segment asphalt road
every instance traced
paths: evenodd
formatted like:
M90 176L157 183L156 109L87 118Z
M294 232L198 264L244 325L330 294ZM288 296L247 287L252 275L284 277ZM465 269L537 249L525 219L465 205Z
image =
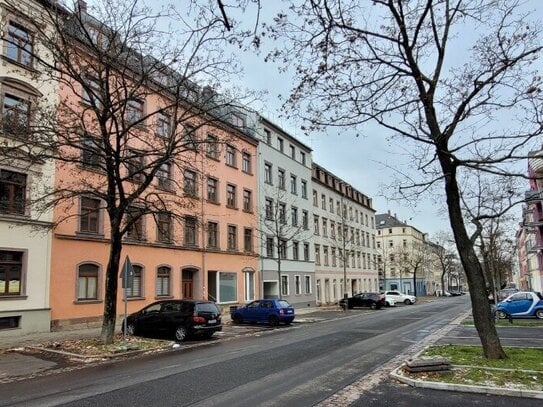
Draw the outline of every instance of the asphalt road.
M388 364L399 355L403 355L434 332L468 309L469 304L464 296L459 298L374 311L366 310L352 310L338 318L307 324L300 324L228 340L211 341L209 345L179 350L87 368L57 375L0 385L0 406L47 406L51 405L84 406L309 406L321 403L326 406L329 399L352 383L367 375L371 377L381 370L386 373ZM388 405L385 398L381 398L382 404L371 405Z

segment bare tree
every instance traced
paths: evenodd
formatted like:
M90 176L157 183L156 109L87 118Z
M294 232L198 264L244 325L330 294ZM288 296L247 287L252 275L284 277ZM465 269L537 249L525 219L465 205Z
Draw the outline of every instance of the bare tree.
M232 116L236 109L227 97L219 97L214 90L238 69L235 60L224 53L224 44L228 39L214 2L190 7L190 16L173 8L154 10L143 6L139 0L99 1L89 14L84 2L78 2L71 11L53 2L31 21L34 35L36 70L43 79L58 82L59 102L54 106L36 107L32 112L32 119L21 126L12 126L13 143L2 147L3 160L16 159L23 155L29 160L54 160L59 174L54 189L46 192L32 205L57 208L58 223L80 214L74 211L76 202L84 196L100 203L89 211L94 212L102 210L108 215L109 258L105 275L105 294L101 337L107 344L113 340L116 316L120 258L124 237L141 238L141 218L147 215L155 216L158 225L167 225L170 220L185 221L184 213L199 203L195 199L197 180L205 154L219 154L222 143L229 142L228 135L243 130ZM217 137L196 137L212 126ZM160 231L165 238L171 239L170 229ZM16 9L16 0L10 6ZM158 222L167 217L168 222Z
M418 242L414 241L404 247L399 247L394 251L395 265L400 271L400 273L405 272L405 276L410 276L412 279L414 294L416 297L417 293L417 279L422 275L424 266L428 259L428 254L426 246L423 242Z
M370 3L338 0L312 0L292 5L290 14L278 14L272 33L285 47L271 55L292 65L298 82L288 101L290 110L306 120L308 131L325 127L360 127L369 122L376 123L412 156L412 162L421 179L404 178L399 191L416 194L442 186L454 239L469 283L475 325L486 357L498 359L506 357L495 328L486 294L484 274L475 247L477 232L470 234L462 216L461 194L463 185L459 181L463 173L477 171L499 174L512 173L508 164L526 156L541 133L542 77L533 64L538 60L542 48L541 25L530 21L520 2L493 0L464 1L460 0L375 0Z

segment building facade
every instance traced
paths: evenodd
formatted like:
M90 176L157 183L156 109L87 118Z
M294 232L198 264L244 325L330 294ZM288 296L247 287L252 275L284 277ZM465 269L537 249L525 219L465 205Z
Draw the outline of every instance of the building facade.
M42 24L41 29L48 29L49 24L44 15L42 2L23 0L15 4L0 0L2 36L2 61L0 65L0 85L2 124L0 131L0 238L0 335L14 335L49 330L51 312L49 298L52 213L43 197L51 190L54 180L54 163L50 160L29 160L24 140L38 130L39 118L35 111L44 108L55 106L58 92L58 82L46 80L42 74L43 67L37 57L48 58L42 44L34 38L35 24Z
M317 297L317 304L332 304L337 302L346 295L351 295L358 292L375 292L379 291L376 250L375 211L372 206L372 200L329 171L314 163L312 170L313 187L311 196L313 223L315 268Z
M261 277L261 292L263 298L282 298L297 307L310 307L315 305L315 278L312 248L313 244L311 206L309 194L311 190L311 149L266 118L256 115L255 120L256 136L259 140L258 153L259 203L258 207L259 217L259 232L261 259L260 263Z
M400 221L388 211L388 213L376 215L377 238L377 258L382 287L385 290L398 290L408 294L427 295L427 286L426 281L428 273L428 264L431 263L426 236L416 228Z

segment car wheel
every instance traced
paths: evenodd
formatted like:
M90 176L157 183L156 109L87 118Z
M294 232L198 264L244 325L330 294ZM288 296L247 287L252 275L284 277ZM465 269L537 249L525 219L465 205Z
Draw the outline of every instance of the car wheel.
M535 316L539 319L543 319L543 309L538 309L535 314Z
M508 318L508 314L505 311L501 310L497 310L496 313L497 318L500 319L504 319Z
M408 299L407 298L404 302L405 305L410 305L413 303Z
M233 322L236 324L241 324L243 322L243 318L238 314L234 314L232 317Z
M185 340L187 338L188 334L186 327L180 326L176 328L175 333L175 337L176 341L181 342Z
M271 326L275 326L279 325L279 319L278 317L274 315L270 315L269 318L269 323Z
M377 304L375 303L371 303L370 308L370 309L375 310L377 309Z
M126 333L131 336L135 336L137 333L137 329L135 324L133 323L128 323L126 327Z

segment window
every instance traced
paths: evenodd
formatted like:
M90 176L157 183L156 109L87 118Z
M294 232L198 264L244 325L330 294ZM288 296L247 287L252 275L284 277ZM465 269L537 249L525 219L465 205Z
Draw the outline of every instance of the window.
M185 216L184 221L184 246L197 246L197 221L195 217L189 216Z
M247 152L243 152L242 155L242 171L246 173L250 174L252 173L251 156L252 155Z
M307 294L311 294L312 292L311 276L307 275L305 277L304 275L305 285L305 293Z
M307 199L307 181L303 180L301 182L301 194L303 199Z
M266 220L273 220L273 200L269 198L266 198L265 203L265 216Z
M130 99L127 101L126 112L126 120L128 124L135 124L143 119L144 109L144 101L137 99Z
M184 127L184 132L183 137L184 145L185 149L190 150L196 150L197 148L197 136L195 127L189 124L185 124Z
M333 267L337 266L337 260L336 249L337 248L333 247L331 248L332 264Z
M252 192L249 190L244 189L243 194L243 210L247 212L252 212Z
M323 246L323 252L324 262L324 266L329 266L329 257L328 246Z
M230 250L237 250L237 227L234 225L228 225L227 230L227 249Z
M318 215L314 215L314 233L315 235L319 235L320 231L318 230L320 229L319 222L319 217Z
M232 208L236 208L236 186L235 186L231 184L227 184L227 195L226 206Z
M79 231L85 233L99 233L100 225L100 200L86 197L82 197L80 204L80 214Z
M272 165L268 163L265 163L264 166L264 182L271 185L273 184L272 179Z
M2 169L0 172L0 213L23 215L25 214L26 198L26 191L27 175L25 174Z
M289 287L288 276L284 275L282 275L281 278L281 294L284 296L288 296L289 294Z
M299 208L293 207L291 209L291 222L294 227L298 226L298 209Z
M242 115L238 113L232 113L231 116L231 121L233 125L241 128L245 127L245 117Z
M305 261L309 261L309 243L304 243L303 249L304 255L304 259Z
M286 259L287 257L287 242L285 239L281 239L279 242L279 255L281 259Z
M98 288L99 266L92 264L83 264L78 267L77 286L77 301L92 300L98 300Z
M318 194L316 190L313 190L313 206L317 207L318 205Z
M265 140L268 145L271 145L271 134L270 130L266 129L264 129L265 136Z
M325 210L326 210L326 196L323 194L321 194L321 208Z
M215 222L208 222L207 231L207 244L208 248L218 249L219 247L218 226L219 225Z
M315 245L315 265L319 265L321 264L320 257L320 245Z
M171 115L166 112L159 112L157 115L157 119L156 130L157 134L162 137L168 137L171 135L172 125L172 120Z
M290 179L291 193L296 195L297 193L297 178L295 175L291 174Z
M335 239L336 237L336 226L335 222L331 221L330 224L330 234L332 239Z
M219 159L218 142L218 140L216 136L212 135L208 135L206 141L206 152L207 156L217 160Z
M100 154L99 145L100 142L98 138L93 136L89 134L85 134L82 136L81 155L81 161L83 165L90 167L97 168L101 168L102 158Z
M302 212L302 224L304 229L307 230L309 229L308 219L309 219L308 215L308 211L304 210Z
M87 76L85 79L84 85L82 89L82 102L87 105L94 106L98 108L102 107L102 101L101 96L102 86L99 79L93 77Z
M245 299L246 301L250 301L254 300L255 296L255 281L254 274L256 274L252 271L246 271L244 272L245 292Z
M283 152L284 150L284 141L283 139L278 137L277 142L278 140L278 148L280 152Z
M234 147L230 145L226 145L226 157L225 155L226 164L233 167L236 167L236 152Z
M169 267L162 266L157 269L156 286L156 297L165 296L170 296L170 279L171 271Z
M172 166L170 162L166 162L161 165L160 166L156 174L158 185L160 187L165 189L169 189L171 186L171 172Z
M253 233L252 229L248 228L244 228L244 251L247 252L252 252L253 250Z
M279 219L280 223L285 224L286 224L286 204L284 203L279 203L278 213L279 215Z
M144 155L136 150L129 150L127 153L126 165L128 173L128 178L138 182L143 180L144 175L143 171L144 163Z
M218 202L218 182L216 179L212 178L208 178L207 183L207 200L211 202L216 203Z
M301 162L303 165L306 165L306 156L305 152L300 152L300 156Z
M295 294L299 295L302 293L301 282L301 277L298 275L297 274L294 278L295 282Z
M133 265L133 273L134 271L132 282L132 287L126 289L126 296L129 298L139 298L143 297L142 289L143 287L143 268L137 265Z
M21 295L22 291L22 286L23 252L11 251L0 251L0 296L13 295Z
M136 207L132 207L128 209L126 215L127 225L126 236L131 239L138 240L145 240L144 229L144 210Z
M184 173L184 188L183 188L185 195L191 196L192 197L196 197L197 195L197 191L196 174L194 171L190 170L185 170Z
M31 105L29 101L25 98L5 93L3 96L2 110L3 118L3 130L7 133L18 135L26 133L30 124L30 109Z
M237 303L237 274L235 273L226 272L208 271L208 282L209 280L208 295L219 303Z
M285 189L285 172L283 169L279 169L278 172L278 187L283 190Z
M327 226L328 226L327 220L326 218L322 218L322 233L324 237L327 237L328 235L328 230Z
M169 243L172 239L172 215L168 212L159 212L156 217L157 231L157 240L160 242Z
M29 67L32 65L33 37L31 33L24 27L14 22L10 21L8 25L6 44L6 56L13 61Z
M290 146L290 155L292 159L296 159L296 151L295 146L291 145Z
M274 241L273 237L267 237L266 240L266 256L270 258L273 258L274 254Z
M292 244L293 260L299 260L299 242L294 241Z

